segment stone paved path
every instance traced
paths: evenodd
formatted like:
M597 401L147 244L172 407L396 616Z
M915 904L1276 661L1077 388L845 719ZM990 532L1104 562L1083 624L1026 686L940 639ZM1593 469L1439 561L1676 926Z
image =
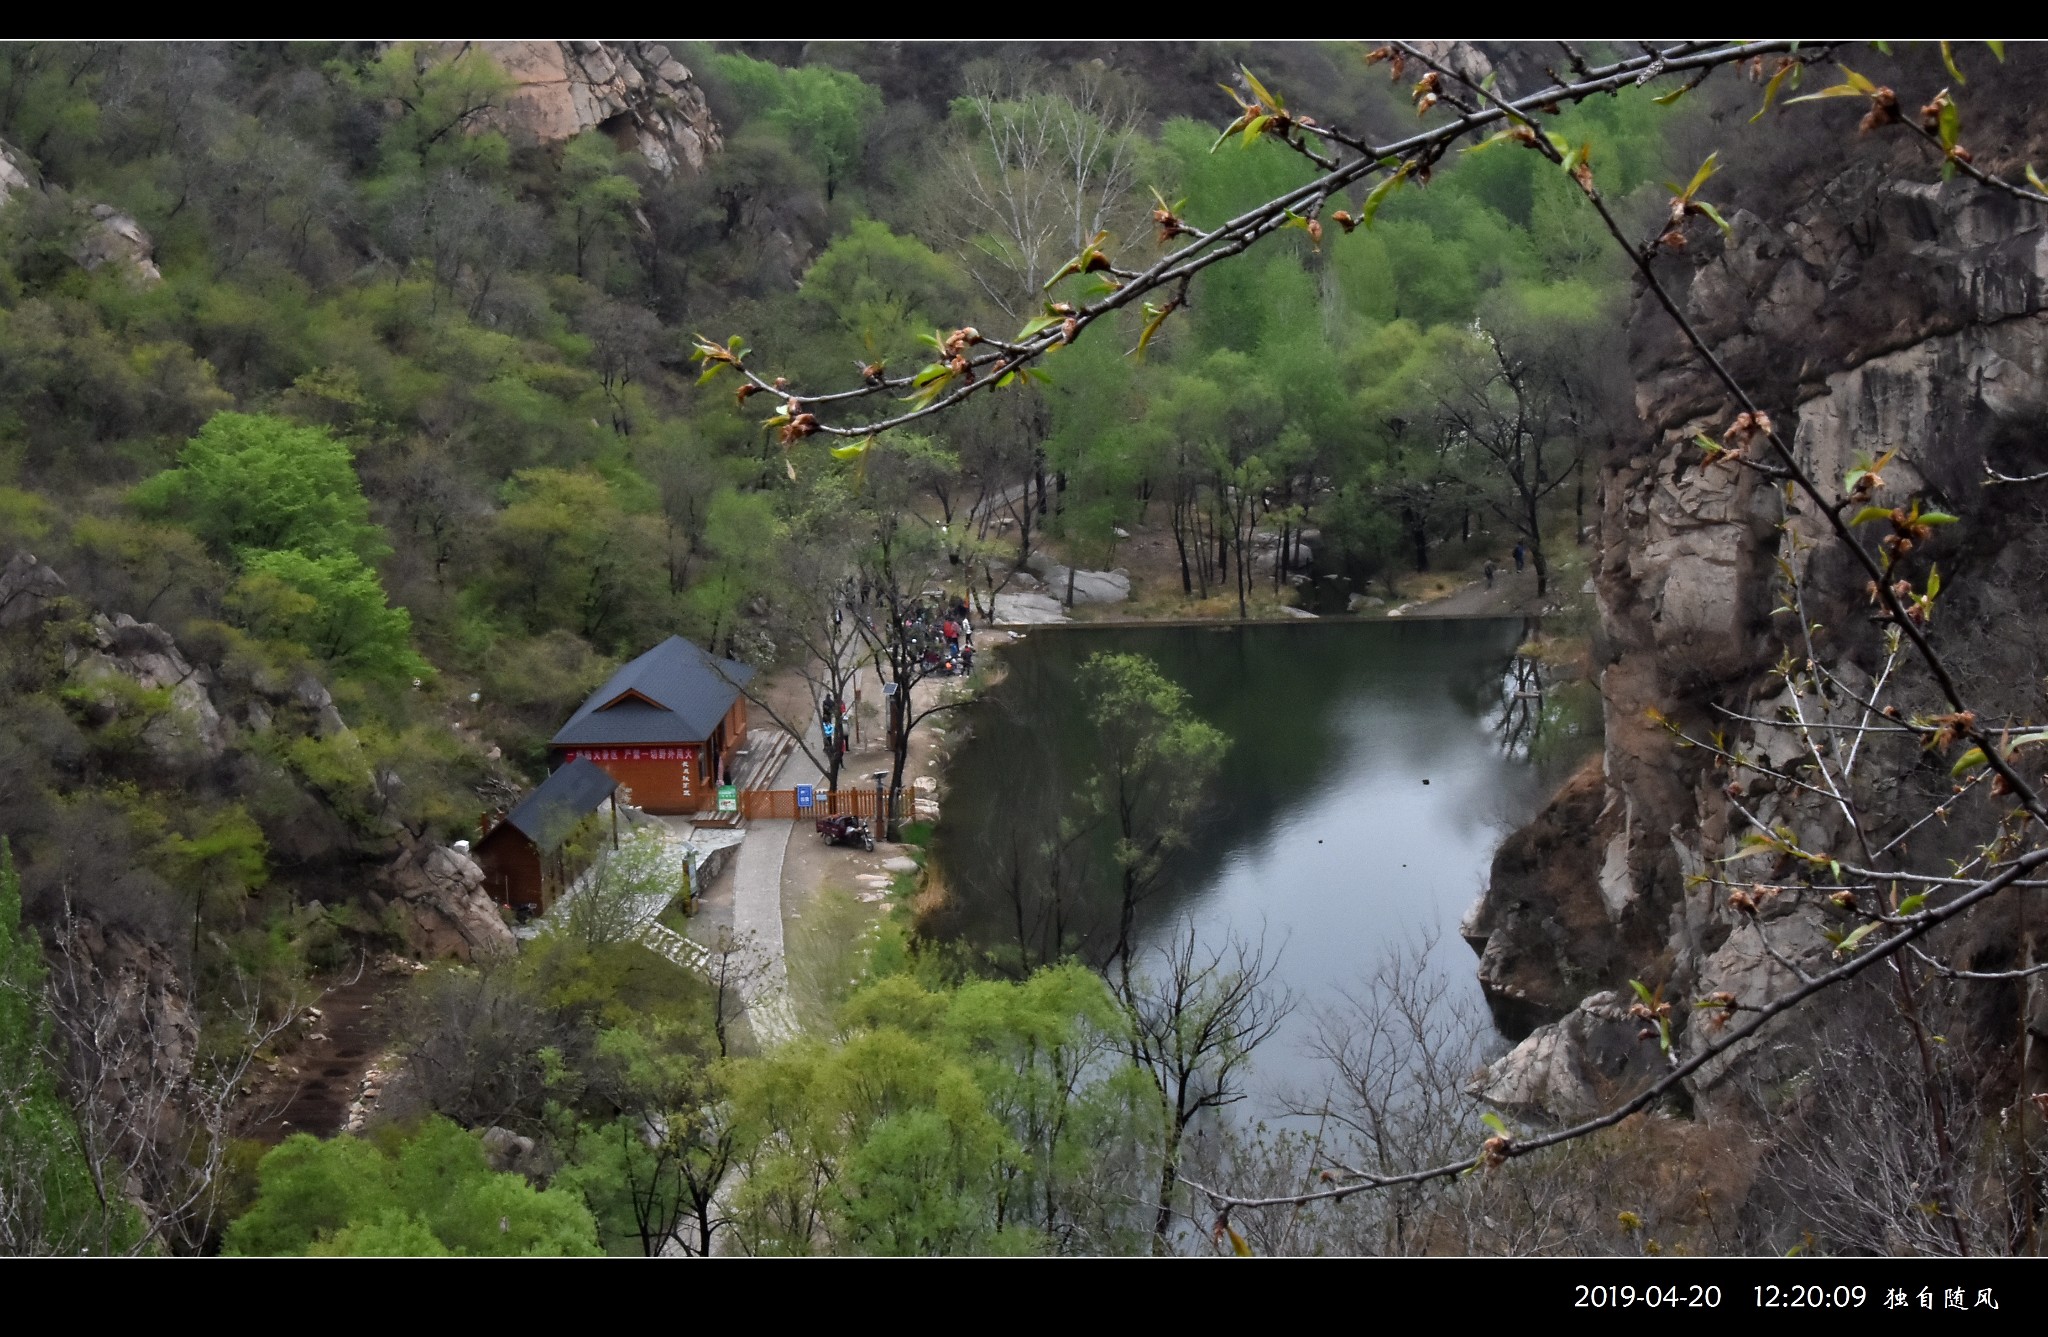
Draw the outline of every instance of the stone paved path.
M742 1004L755 1037L766 1048L794 1039L798 1029L789 997L783 947L780 885L783 859L793 823L785 820L750 822L745 839L738 841L734 879L734 940L740 944L732 964ZM660 873L654 884L666 890L653 891L631 910L635 938L664 958L709 977L716 973L713 951L659 923L658 916L680 886L688 848L682 824L665 820L649 832L659 832L662 839ZM598 869L594 866L570 888L550 911L542 926L564 923L576 900L587 893Z
M764 1046L773 1046L794 1038L797 1029L789 995L784 947L781 896L782 866L793 823L787 820L756 819L749 822L747 837L738 848L734 877L734 937L740 944L741 995L757 1040Z

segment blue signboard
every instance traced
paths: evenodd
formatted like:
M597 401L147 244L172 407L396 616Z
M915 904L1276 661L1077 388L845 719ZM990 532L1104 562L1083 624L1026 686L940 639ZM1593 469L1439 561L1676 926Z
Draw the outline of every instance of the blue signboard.
M796 796L796 803L799 810L807 810L814 806L814 791L813 786L805 784L795 786Z

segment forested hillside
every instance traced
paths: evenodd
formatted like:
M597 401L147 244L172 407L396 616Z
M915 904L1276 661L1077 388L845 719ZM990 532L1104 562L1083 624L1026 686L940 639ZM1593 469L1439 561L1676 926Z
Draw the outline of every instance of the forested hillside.
M743 333L799 384L823 384L860 363L912 364L920 329L1028 318L1052 269L1098 229L1144 245L1155 192L1206 223L1265 196L1302 169L1277 145L1211 155L1212 127L1179 117L1189 68L1212 74L1232 53L1149 51L1129 71L1069 49L936 62L919 48L824 50L795 65L675 45L708 100L723 146L657 170L602 127L547 141L507 115L518 87L481 49L27 43L5 49L0 126L15 173L0 222L0 541L61 577L75 618L127 615L170 632L187 662L250 705L202 750L235 763L174 768L144 742L154 701L104 689L84 700L58 646L14 675L5 827L21 847L32 905L65 881L104 890L138 877L137 903L251 894L281 865L301 872L398 824L450 835L473 822L478 785L530 775L537 744L615 660L674 630L747 657L773 658L778 552L795 528L833 527L851 465L777 446L717 383L695 390L687 335ZM935 511L1051 473L1063 504L1042 521L1083 558L1107 556L1118 526L1169 513L1191 594L1230 587L1262 516L1232 515L1223 497L1264 489L1283 518L1318 527L1353 574L1426 559L1495 485L1424 422L1452 367L1483 383L1492 357L1466 327L1546 330L1515 356L1537 359L1609 325L1619 283L1566 194L1529 156L1495 152L1389 204L1373 230L1281 246L1213 275L1139 360L1107 337L1078 345L1036 386L897 446ZM1303 86L1370 123L1414 113L1342 53L1291 47L1274 56ZM1655 174L1668 124L1625 101L1584 110L1620 180ZM363 764L277 708L302 682L331 692ZM121 877L79 876L86 852L128 865ZM165 804L166 783L219 801ZM1582 439L1561 445L1560 474L1581 458Z
M1131 310L961 411L842 450L762 425L779 407L692 360L700 336L808 392L913 373L961 327L1006 336L1099 280L1067 263L1097 242L1132 257L1269 200L1314 171L1275 136L1218 139L1247 63L1297 104L1369 136L1403 134L1429 105L1340 45L711 46L633 44L4 44L0 56L0 804L28 925L89 922L100 939L63 938L52 958L147 981L117 1003L202 1056L259 1034L297 982L419 931L371 875L475 829L478 815L539 778L545 738L618 663L672 633L764 667L796 659L821 600L879 540L987 602L1041 546L1073 565L1112 566L1133 529L1170 533L1177 583L1163 610L1240 617L1332 576L1356 590L1457 554L1480 527L1530 549L1539 583L1597 513L1597 460L1633 412L1623 339L1628 271L1570 177L1537 153L1484 143L1202 274L1168 312ZM849 1046L803 1045L713 1079L686 988L645 990L605 942L533 953L496 975L438 977L412 1000L416 1033L452 1043L509 1016L502 1065L480 1045L417 1112L536 1136L563 1172L546 1191L500 1183L442 1124L266 1161L267 1200L225 1236L230 1249L467 1250L501 1208L536 1253L658 1247L632 1186L644 1129L672 1119L704 1222L742 1126L754 1128L745 1246L924 1251L1164 1247L1177 1152L1157 1152L1157 1090L1093 1065L1124 1018L1099 979L1072 965L1013 982L888 978L857 998ZM1614 208L1647 229L1736 117L1704 96L1667 107L1634 90L1560 109L1555 128L1591 150ZM440 1154L476 1185L423 1236L415 1172ZM316 1222L286 1219L294 1181L375 1184ZM156 1245L210 1249L255 1190L243 1164L236 1201L207 1199L206 1228ZM1117 1204L1087 1183L1088 1138L1120 1155ZM99 1245L121 1247L133 1224L101 1209ZM683 1114L715 1106L735 1123L702 1130ZM1048 1103L1075 1123L1037 1141ZM159 1208L176 1187L142 1183L132 1193Z

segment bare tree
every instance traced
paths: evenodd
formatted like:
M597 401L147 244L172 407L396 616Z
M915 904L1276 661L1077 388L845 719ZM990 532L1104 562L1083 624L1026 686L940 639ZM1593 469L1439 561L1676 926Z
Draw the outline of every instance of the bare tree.
M1036 85L1013 66L982 61L967 70L967 91L963 99L974 134L944 161L942 196L955 204L938 220L990 301L1015 322L1037 313L1043 286L1061 261L1099 234L1124 224L1137 164L1141 111L1135 100L1112 92L1105 70L1083 70L1058 86Z
M1511 353L1496 333L1482 328L1480 335L1484 351L1475 365L1460 370L1439 400L1439 415L1458 440L1492 462L1484 477L1496 487L1482 490L1493 510L1515 529L1527 546L1536 574L1538 596L1549 593L1549 570L1542 539L1541 515L1547 498L1577 473L1577 460L1557 460L1556 416L1545 386L1539 384L1526 361Z
M1911 1026L1878 993L1867 1012L1837 1017L1824 1031L1801 1073L1767 1091L1752 1079L1751 1099L1774 1113L1762 1177L1783 1201L1783 1219L1806 1227L1824 1252L1915 1256L2023 1252L2034 1225L2024 1138L2024 1103L2006 1086L2004 1099L1984 1088L2006 1064L1959 1043L1938 1046L1934 1078L1945 1099L1931 1103ZM1796 1237L1763 1241L1777 1252L1800 1241ZM1943 1006L1957 1026L1942 1026L1960 1033L1967 1023ZM1936 1111L1946 1113L1947 1127L1936 1128Z
M1154 972L1133 975L1122 996L1130 1021L1128 1057L1150 1078L1160 1097L1164 1119L1153 1229L1155 1252L1165 1252L1174 1223L1182 1158L1189 1130L1197 1119L1243 1101L1249 1061L1257 1047L1272 1037L1293 1006L1288 993L1272 983L1278 956L1267 957L1263 941L1250 943L1232 936L1216 947L1204 947L1192 919L1180 922L1171 938L1152 953Z
M144 944L102 930L66 905L56 926L47 989L49 1058L62 1074L75 1118L78 1147L98 1201L99 1239L77 1241L82 1252L199 1251L219 1228L220 1190L240 1093L257 1053L292 1022L295 1000L264 1000L246 978L236 975L219 1010L202 1021L171 988L172 971ZM121 1229L131 1207L142 1218L139 1232Z

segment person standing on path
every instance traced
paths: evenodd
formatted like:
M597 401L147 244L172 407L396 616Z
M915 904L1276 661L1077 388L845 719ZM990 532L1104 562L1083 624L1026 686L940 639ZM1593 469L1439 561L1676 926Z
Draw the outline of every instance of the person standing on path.
M1484 563L1484 574L1487 588L1491 590L1494 586L1494 582L1496 571L1496 564L1490 556Z
M1524 542L1518 541L1513 550L1513 557L1517 574L1523 574L1527 552Z

